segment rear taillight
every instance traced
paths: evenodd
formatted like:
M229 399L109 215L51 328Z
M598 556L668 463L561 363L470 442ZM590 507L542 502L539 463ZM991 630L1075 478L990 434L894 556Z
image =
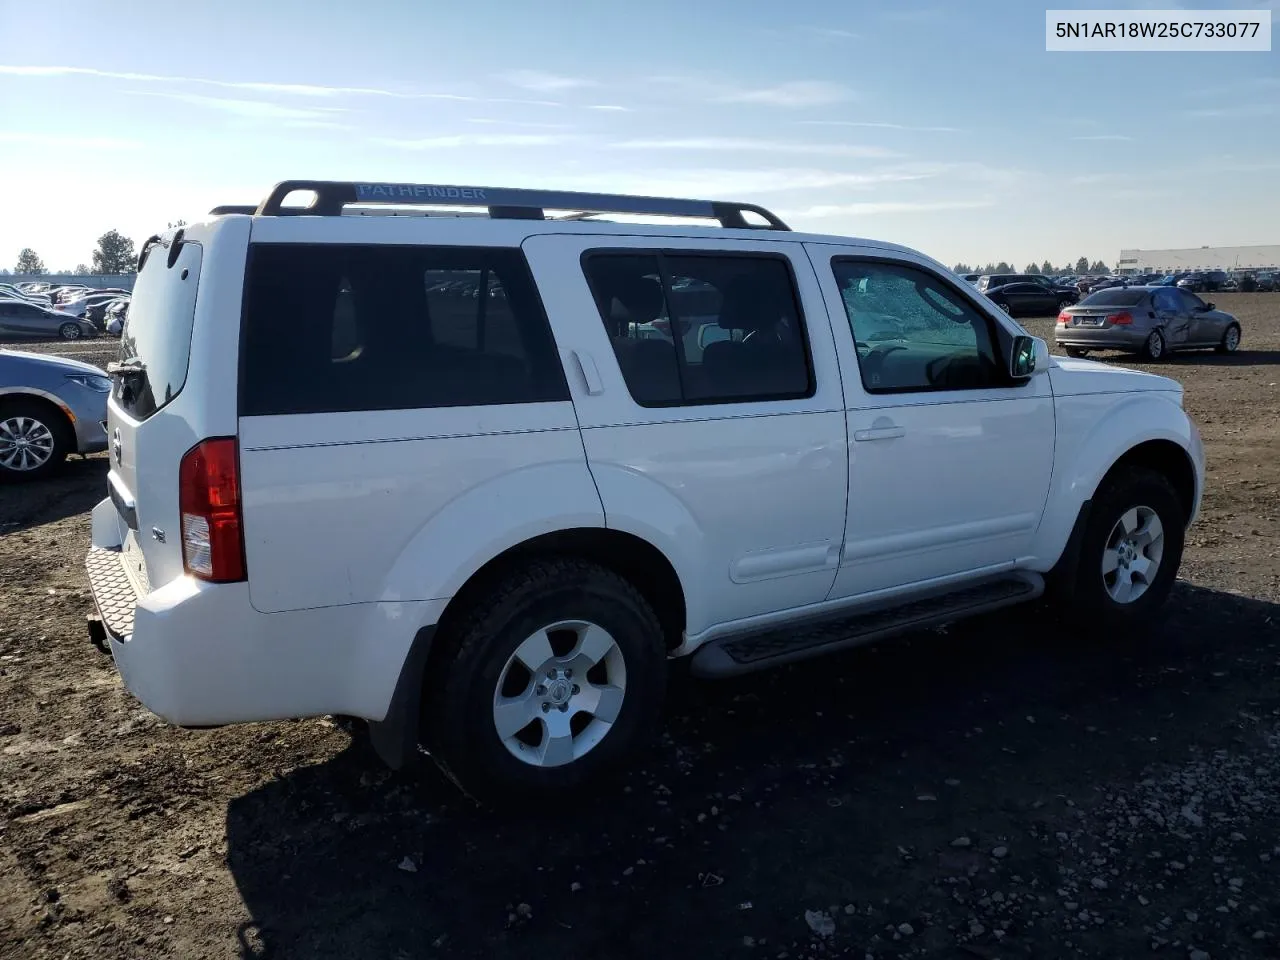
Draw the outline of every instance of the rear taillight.
M202 441L186 453L181 460L179 475L179 496L184 570L193 576L212 582L229 582L245 580L245 566L237 444L235 438L216 438Z
M1130 325L1133 321L1132 315L1126 311L1119 313L1106 315L1106 321L1114 325Z
M1070 322L1071 316L1066 310L1060 312L1057 318L1057 322L1061 324L1067 324Z

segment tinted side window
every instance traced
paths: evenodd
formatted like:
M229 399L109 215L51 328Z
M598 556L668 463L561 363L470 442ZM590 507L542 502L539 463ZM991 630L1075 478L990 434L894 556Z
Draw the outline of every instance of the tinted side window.
M356 245L255 244L250 251L241 346L240 409L242 416L522 403L568 399L568 391L547 320L523 255L514 249Z
M998 356L992 322L956 290L929 272L905 264L854 260L835 260L832 265L855 341L862 382L868 392L876 393L988 388L1007 385Z
M652 406L803 398L813 393L813 379L797 293L787 261L782 257L714 254L588 252L582 264L629 390L639 405Z
M1180 309L1184 312L1193 312L1203 309L1205 305L1203 301L1194 294L1188 291L1179 289L1174 291L1181 302Z

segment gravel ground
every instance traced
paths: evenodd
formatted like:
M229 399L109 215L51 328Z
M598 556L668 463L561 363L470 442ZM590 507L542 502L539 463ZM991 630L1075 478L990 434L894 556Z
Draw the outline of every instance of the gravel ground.
M107 463L100 457L74 461L53 481L0 491L0 957L379 958L528 956L817 957L1280 957L1280 295L1217 295L1244 322L1245 346L1236 357L1182 356L1160 367L1181 380L1206 440L1210 485L1167 616L1150 637L1079 636L1034 606L731 682L698 683L677 672L662 740L622 783L554 814L523 817L476 812L432 771L395 775L377 764L358 725L328 718L192 732L167 728L122 690L111 663L85 642L87 509L101 496ZM105 364L111 344L37 347ZM1028 321L1033 333L1050 333L1052 321Z

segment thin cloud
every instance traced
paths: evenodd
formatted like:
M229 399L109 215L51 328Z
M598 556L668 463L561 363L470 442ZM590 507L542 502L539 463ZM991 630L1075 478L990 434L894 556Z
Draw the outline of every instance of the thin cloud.
M881 129L916 132L945 132L949 133L960 132L959 128L948 126L918 126L884 122L831 120L799 120L796 124L816 126Z
M142 148L143 144L137 141L120 138L84 136L78 134L66 135L12 131L0 131L0 143L26 144L40 146L108 150L132 150Z
M604 112L633 112L631 108L625 106L614 104L594 104L587 105L586 109Z
M346 112L340 108L304 108L287 106L267 101L214 97L196 94L166 93L151 91L133 91L133 95L160 98L207 108L247 119L260 120L278 120L320 122L333 122L333 114Z
M1099 134L1093 135L1072 136L1068 139L1075 141L1105 141L1126 142L1135 140L1131 136L1115 134Z
M1272 103L1263 103L1241 104L1227 107L1196 109L1185 111L1184 116L1195 119L1248 118L1270 116L1280 112L1280 104Z
M727 93L717 99L726 102L750 103L784 107L804 107L828 105L853 99L855 93L843 85L822 81L791 81L770 87L739 90Z
M910 201L873 201L834 205L823 205L789 212L787 216L798 219L803 218L815 219L845 216L870 216L887 214L933 212L940 211L976 209L994 206L994 200L968 200Z
M636 139L618 142L611 145L614 149L665 151L738 151L804 155L817 155L865 158L885 158L897 155L893 152L880 147L837 144L807 144L784 140L780 141L746 138L706 137L702 138Z
M497 126L526 129L555 130L563 130L571 128L569 124L560 123L512 120L474 117L465 119L470 124Z
M384 146L413 150L451 149L473 147L531 147L559 145L574 139L570 136L546 134L460 134L413 139L389 138L374 138L371 142Z
M415 91L401 91L384 88L349 86L336 86L248 81L228 81L209 78L101 70L93 68L54 65L48 66L0 65L0 75L36 77L83 76L147 83L206 85L219 88L320 98L347 96L365 96L409 100L437 100L461 102L496 103L557 107L562 105L559 101L478 96L439 92Z
M738 198L795 191L841 188L867 190L880 185L925 180L932 174L888 170L860 173L814 168L779 168L737 169L693 168L663 170L621 171L575 178L572 183L562 183L563 187L611 192L621 191L646 195Z
M499 78L512 85L538 93L555 93L573 89L596 86L598 82L585 78L560 75L538 70L516 70L501 74Z
M843 41L860 39L862 35L856 32L845 29L811 25L798 27L801 32L814 37L827 40L839 40Z
M907 23L924 23L942 19L944 12L941 8L917 8L915 9L892 9L884 12L881 16L883 20L892 22Z

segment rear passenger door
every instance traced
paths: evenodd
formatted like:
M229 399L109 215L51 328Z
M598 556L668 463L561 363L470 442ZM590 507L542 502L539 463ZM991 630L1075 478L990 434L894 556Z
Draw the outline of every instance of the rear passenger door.
M920 257L872 248L808 244L833 320L846 391L850 470L849 503L842 564L831 596L837 598L991 572L1028 560L1050 485L1055 447L1055 417L1049 378L1043 375L1019 384L1008 381L1006 343L1011 344L1013 322L998 317L952 278Z
M814 272L799 243L594 235L549 235L530 238L524 243L564 358L590 466L604 505L607 525L641 536L665 552L685 582L688 633L694 638L706 628L823 601L833 584L843 535L847 480L843 399L831 330Z
M405 224L401 236L412 243L351 242L352 235L388 237L336 216L314 225L286 216L256 225L247 269L240 363L239 422L247 565L253 606L267 612L374 601L441 599L422 571L442 555L460 568L487 560L521 539L547 532L545 522L519 527L538 511L522 509L522 501L572 504L578 525L597 525L602 518L555 345L527 264L517 245L460 244L448 220L421 218ZM272 242L328 232L333 242Z

